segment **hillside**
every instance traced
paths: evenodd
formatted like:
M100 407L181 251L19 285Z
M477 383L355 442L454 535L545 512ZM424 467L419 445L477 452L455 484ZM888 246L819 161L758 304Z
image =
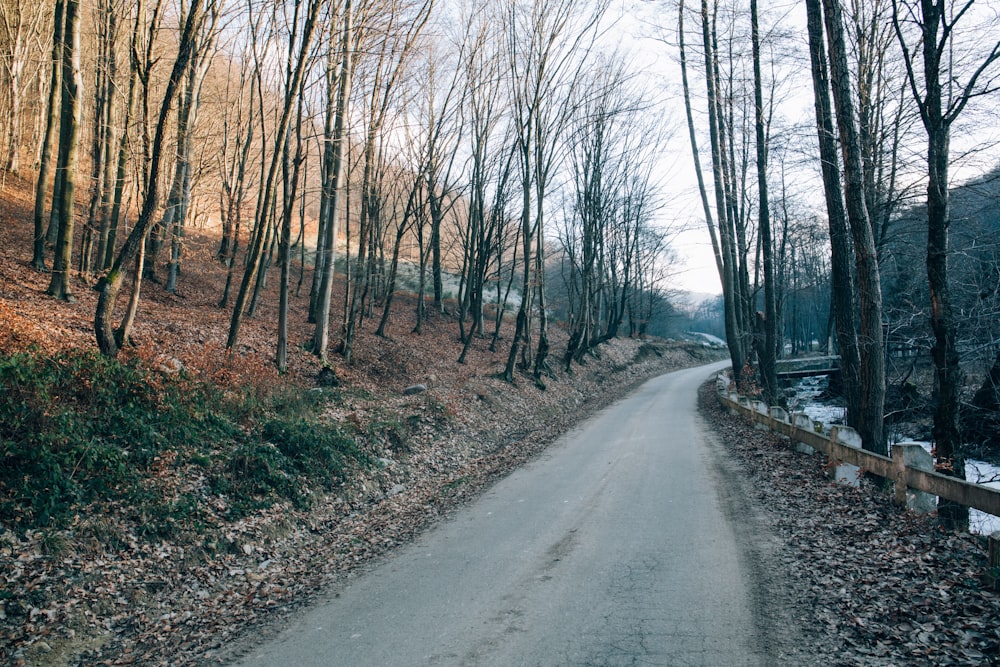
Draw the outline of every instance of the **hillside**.
M217 307L226 272L211 258L218 239L190 230L177 294L167 294L159 284L145 283L133 341L118 365L108 365L92 354L95 293L86 282L74 282L76 303L58 302L45 294L48 277L30 268L30 184L8 177L0 201L0 379L5 476L0 481L0 572L0 659L15 665L124 664L197 664L232 637L270 622L314 595L324 584L378 557L540 450L556 435L653 374L710 360L713 353L697 346L654 340L614 339L570 374L557 372L540 391L527 376L510 385L497 378L509 347L504 339L492 354L486 340L476 342L465 365L458 365L458 328L452 317L432 312L420 335L412 334L415 296L398 296L387 338L374 337L369 319L359 335L351 366L332 358L339 384L331 387L317 359L304 350L313 328L305 322L309 276L306 271L303 295L292 299L289 372L280 377L272 365L276 323L275 278L254 319L246 320L233 358L223 353L230 313ZM561 354L567 335L556 325L551 333L554 354ZM405 395L405 387L422 383L427 390Z

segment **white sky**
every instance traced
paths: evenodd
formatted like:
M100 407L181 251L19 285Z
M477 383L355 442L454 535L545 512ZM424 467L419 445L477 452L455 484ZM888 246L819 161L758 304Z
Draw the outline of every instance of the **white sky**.
M671 286L692 292L719 293L721 289L696 184L680 87L679 67L676 62L676 0L619 0L620 4L612 9L621 15L612 35L648 74L651 92L660 99L662 120L674 129L662 160L661 175L667 185L663 224L673 229L685 229L675 238L674 247L682 264ZM953 135L952 158L952 184L975 177L996 166L1000 158L1000 124L996 118L1000 95L985 100L975 100L963 117L965 127L957 127ZM807 64L804 4L798 1L779 0L762 4L762 29L766 31L768 23L779 16L782 27L794 31L798 37L781 45L790 54L794 54ZM805 63L786 93L779 111L789 119L812 123L812 89ZM817 166L793 166L789 168L801 196L809 197L818 211L822 209L822 195ZM988 21L1000 15L1000 0L981 0L975 4L979 15ZM703 83L692 73L692 93L697 122L699 107L703 106ZM699 136L707 187L712 187L707 152L707 138ZM697 25L691 22L687 25L692 58L700 42ZM653 38L658 24L660 33L670 44Z

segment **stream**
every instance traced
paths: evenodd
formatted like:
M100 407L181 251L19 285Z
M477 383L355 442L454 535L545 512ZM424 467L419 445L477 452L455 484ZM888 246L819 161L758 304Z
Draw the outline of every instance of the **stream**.
M825 376L805 377L792 383L786 391L786 395L790 413L801 412L810 416L814 421L822 424L824 432L828 433L831 426L844 423L845 408L842 401L827 394L828 380ZM992 488L1000 489L1000 467L980 460L966 459L966 479ZM1000 518L974 509L970 509L970 533L987 535L1000 530ZM897 431L890 436L890 445L902 442L913 442L921 445L930 453L932 449L932 443L919 439L908 434Z

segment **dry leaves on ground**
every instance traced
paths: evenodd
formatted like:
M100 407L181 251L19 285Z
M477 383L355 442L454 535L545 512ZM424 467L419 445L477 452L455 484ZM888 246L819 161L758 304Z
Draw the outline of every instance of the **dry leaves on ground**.
M859 490L833 483L825 473L823 456L798 454L780 437L754 430L749 423L721 409L712 392L713 385L703 386L699 405L744 475L743 491L773 536L775 547L769 565L782 589L770 592L792 616L801 636L801 645L789 647L789 664L862 666L889 665L975 665L1000 664L1000 594L982 588L980 579L987 565L983 538L943 530L929 517L903 511L891 505L890 496L864 485Z

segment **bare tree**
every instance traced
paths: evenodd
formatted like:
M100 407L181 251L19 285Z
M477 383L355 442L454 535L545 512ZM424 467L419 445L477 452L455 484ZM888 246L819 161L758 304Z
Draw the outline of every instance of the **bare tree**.
M684 3L680 1L678 13L678 36L684 93L690 139L706 223L709 228L723 292L725 315L726 338L732 363L732 372L737 383L741 383L744 366L747 362L747 319L748 283L742 279L744 272L740 258L746 243L740 243L736 232L741 226L736 201L735 147L730 143L732 123L727 125L720 72L714 14L710 12L708 0L701 0L700 17L704 61L715 210L713 214L700 164L700 156L694 127L684 32Z
M219 304L219 308L226 308L229 299L239 246L244 210L247 205L248 192L252 187L249 165L255 138L254 129L258 122L254 100L258 78L247 68L241 67L236 92L232 91L229 85L235 77L228 76L223 114L222 145L219 157L220 201L220 215L222 226L222 236L216 258L227 266L227 275L224 291Z
M40 33L46 17L47 4L21 2L17 0L1 0L0 5L0 41L2 73L6 84L6 152L3 158L3 169L11 173L18 173L20 169L20 157L22 138L22 114L28 78L34 39ZM56 8L57 20L61 10Z
M62 59L59 146L56 174L56 197L53 202L53 209L58 226L58 233L50 283L46 293L63 300L75 301L70 285L69 277L71 262L75 216L75 203L74 199L81 111L82 76L80 69L80 9L79 0L65 0L65 20L61 53Z
M655 282L649 269L653 261L649 254L660 255L663 247L649 225L655 209L653 166L661 150L657 129L642 120L651 107L636 88L618 54L613 54L590 75L590 85L580 90L573 133L569 138L574 193L561 240L565 259L568 263L567 294L570 337L564 359L566 368L601 343L617 335L626 315L630 313L630 330L638 329L638 300L646 289L652 290Z
M271 155L267 163L266 177L263 181L263 187L257 201L254 225L255 236L248 250L247 264L234 305L226 347L231 354L237 342L240 328L250 294L251 285L257 284L256 279L261 268L262 255L267 237L266 230L271 226L273 211L277 199L278 173L281 166L283 150L290 128L292 116L312 46L312 40L322 2L318 0L297 0L292 8L292 15L288 24L288 49L285 62L286 67L283 95L273 139Z
M56 0L54 9L53 34L51 57L51 71L45 116L46 120L35 192L34 213L34 236L32 265L39 270L45 270L44 253L47 237L45 229L45 207L54 135L59 116L62 64L62 54L65 38L65 0Z
M99 0L95 13L98 37L98 55L95 65L93 119L91 142L91 174L90 201L83 231L78 263L79 273L85 277L89 277L94 267L95 244L97 246L98 262L103 264L110 210L109 206L113 190L113 161L116 139L114 123L116 102L117 74L118 11L109 0Z
M513 372L519 353L524 368L532 368L536 384L543 387L541 375L548 370L547 361L549 347L544 283L545 249L545 201L551 178L562 156L559 139L571 111L572 91L579 82L585 58L595 37L595 29L606 8L606 3L599 3L582 14L570 0L533 0L523 3L511 0L505 8L509 74L521 191L522 294L513 339L504 372L506 381L513 381ZM530 344L532 326L531 319L537 296L538 344L533 356Z
M315 317L316 325L313 341L313 353L326 361L329 344L330 312L334 275L335 246L339 227L340 201L344 184L344 160L348 106L351 95L354 55L350 47L354 42L351 0L346 0L343 11L343 26L341 36L341 62L339 75L335 80L331 73L327 74L328 91L324 143L323 174L322 181L321 226L322 236L318 243L316 271L322 271L322 278L318 292ZM333 50L331 43L328 67L332 64Z
M893 0L893 24L906 66L907 79L927 135L927 273L931 307L931 326L934 336L933 356L937 394L933 428L937 468L959 478L965 477L959 417L962 375L956 342L956 325L949 283L949 176L951 127L973 98L995 90L996 68L992 66L1000 59L1000 41L987 41L985 54L961 84L960 56L955 53L955 27L974 5L971 0L954 5L946 0L923 0L919 3ZM940 502L939 519L947 525L964 526L968 521L968 509L954 503ZM913 23L918 33L916 39L908 38L902 22ZM922 64L922 73L917 72L917 58ZM919 44L919 57L915 47L913 43Z
M152 222L157 205L159 171L168 116L183 75L186 70L196 35L196 28L203 9L202 0L192 0L178 43L178 52L165 89L154 136L150 149L150 160L147 180L145 184L143 205L137 222L125 242L108 274L100 279L96 288L99 293L94 325L99 350L106 356L116 356L125 339L125 330L113 331L112 320L115 306L124 281L124 267L138 257L143 248L145 236ZM136 276L137 282L141 274L141 267Z
M857 305L855 299L855 281L851 267L852 247L843 194L840 164L836 143L836 131L834 126L826 50L824 41L822 7L819 0L806 0L807 19L818 138L831 248L832 304L841 359L841 373L845 387L860 387L860 352L857 329ZM860 392L850 391L845 393L848 423L858 429L861 412Z
M422 31L428 21L433 5L433 0L419 0L418 2L394 4L384 10L388 13L369 12L368 21L359 24L359 31L367 39L376 39L376 52L371 58L370 79L365 112L365 134L362 152L361 206L358 229L358 252L353 269L353 276L344 328L343 356L349 363L352 359L355 336L360 325L369 291L371 274L375 269L375 255L380 246L376 243L379 207L378 178L378 152L382 132L401 81Z
M774 247L771 230L770 205L768 198L767 168L768 162L768 126L763 99L763 84L761 64L759 20L756 0L751 0L750 7L751 16L754 83L754 97L756 148L756 166L758 185L758 222L763 261L765 299L764 324L765 333L759 361L766 400L770 403L776 402L779 387L777 381L776 366L779 326L776 296L776 274L774 256Z
M150 146L148 132L150 75L154 66L153 47L161 18L161 1L157 0L151 10L145 0L138 0L135 9L129 59L130 69L127 98L118 146L111 207L106 226L102 225L98 246L98 254L101 270L109 270L113 263L118 232L123 217L124 197L130 153L130 134L135 116L138 109L143 130L142 141L142 159L137 180L143 184L147 179ZM133 289L132 302L138 298L138 289ZM130 303L130 313L134 308L136 303Z
M858 428L865 449L884 454L886 450L883 428L883 414L885 394L885 363L883 346L881 282L874 236L865 198L864 179L860 139L857 129L855 107L848 66L840 0L823 0L824 18L830 58L830 79L844 166L846 211L852 234L860 311L859 324L860 380L859 388L861 395Z
M206 14L199 31L199 35L186 76L185 88L181 96L178 108L177 137L177 152L175 164L174 185L167 203L166 214L159 225L165 234L169 232L171 242L167 281L165 287L167 292L175 293L180 268L184 229L191 204L193 135L197 124L201 102L201 92L205 78L213 58L214 45L218 36L219 10L214 5ZM149 264L150 269L155 268L155 256Z

